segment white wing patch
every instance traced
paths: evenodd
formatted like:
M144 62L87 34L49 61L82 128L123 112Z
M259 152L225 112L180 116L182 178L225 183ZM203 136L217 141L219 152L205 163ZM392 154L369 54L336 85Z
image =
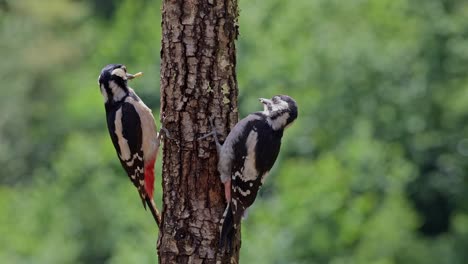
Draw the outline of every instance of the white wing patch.
M137 101L130 97L127 97L125 101L132 104L139 115L142 126L142 145L144 156L144 161L146 162L157 158L157 153L159 145L157 134L156 127L153 116L151 111L141 100ZM135 93L130 87L129 90L131 93Z
M246 141L246 146L248 146L247 151L247 155L244 161L243 172L242 171L243 177L241 178L244 182L249 181L255 181L258 177L256 168L255 155L255 150L257 143L258 138L258 134L256 131L252 130L249 134Z
M120 150L120 156L122 160L129 160L131 156L130 150L127 139L125 139L123 135L122 118L122 109L120 108L116 111L115 122L115 133L117 137Z
M232 172L232 163L234 159L234 146L237 144L244 132L248 123L252 121L261 119L261 117L254 115L249 115L249 116L241 120L231 131L228 135L219 153L218 170L220 174L221 181L224 183L228 181L231 177L233 180L235 176L236 177L242 179L242 173L244 172L245 162L243 167L240 172Z

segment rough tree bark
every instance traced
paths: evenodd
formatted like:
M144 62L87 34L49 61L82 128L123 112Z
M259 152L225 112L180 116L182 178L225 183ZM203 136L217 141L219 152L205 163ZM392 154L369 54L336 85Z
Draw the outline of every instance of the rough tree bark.
M162 224L158 241L158 257L160 263L238 263L240 244L240 234L236 235L231 256L217 249L219 233L219 221L225 208L224 190L217 171L217 158L215 144L210 137L198 142L197 138L211 131L208 119L213 116L218 132L225 137L238 120L237 101L237 84L235 72L236 57L235 40L238 34L237 27L237 0L163 0L162 12L161 89L161 112L165 117L162 124L170 131L171 139L164 139L163 156L163 207Z

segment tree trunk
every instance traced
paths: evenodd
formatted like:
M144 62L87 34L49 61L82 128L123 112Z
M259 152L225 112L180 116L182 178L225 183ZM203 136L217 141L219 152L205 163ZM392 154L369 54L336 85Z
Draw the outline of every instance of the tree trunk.
M161 91L161 114L165 116L163 123L170 133L171 139L164 139L163 156L163 208L162 223L158 244L159 263L239 263L240 236L238 233L233 244L233 251L230 255L218 250L219 222L226 205L223 187L217 171L217 157L215 143L211 137L199 141L196 139L211 131L208 118L213 117L222 141L238 120L237 101L237 83L235 73L236 56L235 43L238 34L237 27L237 0L164 0L162 10Z

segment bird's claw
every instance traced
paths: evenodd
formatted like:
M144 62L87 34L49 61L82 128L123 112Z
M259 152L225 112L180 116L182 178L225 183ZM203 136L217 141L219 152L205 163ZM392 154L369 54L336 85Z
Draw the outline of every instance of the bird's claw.
M197 140L201 140L206 138L210 136L215 136L217 135L216 131L213 131L209 133L204 135L204 136L197 138Z
M161 127L159 132L158 135L158 136L160 140L163 134L164 134L165 137L169 139L173 139L170 134L168 130L169 129L164 128L166 127ZM165 133L160 133L163 132Z
M170 134L168 130L169 129L166 129L163 125L166 118L166 117L165 113L162 113L161 116L161 125L162 123L160 130L158 134L158 138L161 140L163 133L160 132L164 132L164 136L168 139L173 139L173 138Z
M214 136L216 141L217 141L217 138L218 134L216 130L216 127L214 125L214 118L212 117L210 117L209 120L212 131L209 133L203 136L198 138L197 140L201 140L206 138L210 136Z

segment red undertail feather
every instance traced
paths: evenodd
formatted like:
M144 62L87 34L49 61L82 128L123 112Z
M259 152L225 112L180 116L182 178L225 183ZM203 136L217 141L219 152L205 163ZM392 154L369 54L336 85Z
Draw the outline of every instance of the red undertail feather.
M154 169L155 159L151 160L145 166L145 187L147 194L149 197L149 198L153 199L154 183Z

